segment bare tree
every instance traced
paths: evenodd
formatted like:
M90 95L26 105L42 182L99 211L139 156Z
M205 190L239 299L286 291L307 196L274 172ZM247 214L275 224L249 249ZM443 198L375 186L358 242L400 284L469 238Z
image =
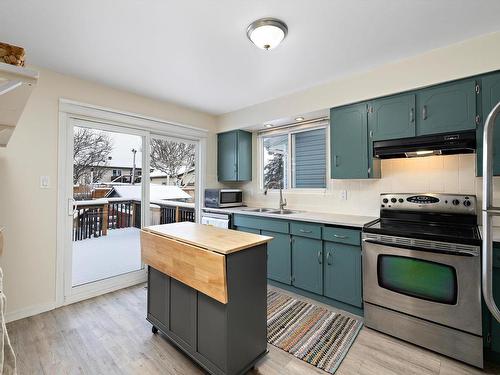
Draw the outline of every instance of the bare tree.
M168 182L169 183L171 178L177 178L183 167L185 173L194 165L195 159L195 145L182 142L171 141L152 138L151 143L151 167L160 171L166 174ZM176 185L179 182L175 180Z
M74 133L74 152L73 181L75 184L80 182L89 184L100 181L105 171L103 167L107 165L108 160L113 148L112 140L106 133L93 130L92 129L76 127ZM90 180L92 175L93 181Z

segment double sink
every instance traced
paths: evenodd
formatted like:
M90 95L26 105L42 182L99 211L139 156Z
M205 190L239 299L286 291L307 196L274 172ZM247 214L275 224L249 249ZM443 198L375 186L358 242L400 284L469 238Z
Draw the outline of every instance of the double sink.
M279 210L268 208L251 208L247 209L244 209L243 211L260 213L264 213L275 214L284 215L298 213L299 211L284 209Z

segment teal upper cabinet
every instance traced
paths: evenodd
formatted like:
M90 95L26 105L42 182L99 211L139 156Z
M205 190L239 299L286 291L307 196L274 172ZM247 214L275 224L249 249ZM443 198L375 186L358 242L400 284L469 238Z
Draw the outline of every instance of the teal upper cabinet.
M217 147L218 155L217 161L218 173L218 181L237 181L238 176L237 172L238 135L237 131L218 134L218 143Z
M372 158L369 157L368 150L368 134L367 103L362 103L344 107L331 109L330 118L331 176L334 179L364 179L376 176L374 169L370 165Z
M416 135L422 135L461 131L476 128L476 82L473 78L460 81L441 85L420 90L416 92L417 115L417 122Z
M273 239L268 243L267 248L268 259L267 264L267 270L268 278L277 281L290 285L291 283L291 246L290 235L281 233L265 231L263 230L260 234L273 237Z
M318 294L322 294L323 285L322 246L322 241L320 240L296 236L292 236L292 285L299 288Z
M477 132L477 172L479 176L482 176L482 153L483 149L482 145L483 141L483 134L484 126L487 117L490 112L497 103L500 102L500 72L496 72L496 73L484 76L481 81L482 105L482 120ZM500 150L498 145L500 145L500 118L497 118L495 125L493 147L494 158L493 165L494 166L493 173L495 175L500 175Z
M218 174L218 181L248 181L252 179L252 133L240 130L227 132L218 134L218 156L217 160Z
M368 122L370 141L385 140L402 138L415 136L416 132L415 127L416 118L415 107L415 94L405 94L386 98L377 99L369 103L368 118Z
M361 249L359 246L355 246L338 243L328 242L324 242L324 296L362 308Z

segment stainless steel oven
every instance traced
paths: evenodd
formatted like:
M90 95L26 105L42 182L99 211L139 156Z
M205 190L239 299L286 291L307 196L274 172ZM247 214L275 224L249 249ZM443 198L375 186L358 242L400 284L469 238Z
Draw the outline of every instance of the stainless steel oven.
M204 203L205 207L210 208L218 208L237 207L243 205L242 195L243 193L241 189L205 189L205 199Z
M480 267L479 247L472 247L463 253L454 253L434 252L431 248L414 250L403 245L394 246L378 242L377 235L365 233L363 237L364 243L363 265L364 273L364 289L365 301L427 320L455 328L478 335L482 335L481 314ZM399 239L402 242L410 239Z
M481 273L480 238L476 223L475 207L476 199L472 196L447 196L435 194L387 194L381 196L381 218L363 227L363 294L366 326L370 327L479 367L483 367L481 296Z

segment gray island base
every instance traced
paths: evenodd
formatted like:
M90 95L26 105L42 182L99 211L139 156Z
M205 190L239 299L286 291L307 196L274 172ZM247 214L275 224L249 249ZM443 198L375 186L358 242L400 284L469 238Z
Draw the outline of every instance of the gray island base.
M244 374L254 367L255 363L267 353L267 313L266 252L267 244L263 243L249 248L225 255L227 290L227 303L223 303L150 266L148 268L147 319L153 326L153 333L160 332L210 374L219 375L229 375Z

